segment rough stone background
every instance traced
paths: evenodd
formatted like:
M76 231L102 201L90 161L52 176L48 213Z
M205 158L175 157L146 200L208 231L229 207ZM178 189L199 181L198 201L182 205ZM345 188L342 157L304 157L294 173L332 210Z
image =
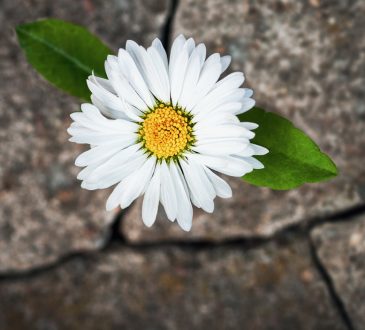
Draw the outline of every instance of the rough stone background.
M318 142L321 148L332 156L340 171L339 177L327 183L307 185L295 190L285 192L253 187L236 180L230 180L234 189L234 198L226 200L216 200L216 211L212 215L197 211L192 234L188 236L165 221L165 215L161 214L158 225L151 230L146 228L135 218L140 218L140 205L132 211L122 224L122 229L129 241L201 239L219 241L240 237L270 236L289 225L306 222L316 218L329 216L364 203L365 195L365 168L364 164L365 118L364 91L365 81L365 39L361 31L365 30L365 1L305 1L275 0L259 1L237 0L226 1L220 0L201 1L181 0L173 25L173 35L183 34L194 37L197 41L206 43L210 52L219 52L233 55L231 69L245 72L248 85L253 88L258 105L284 115Z
M365 304L365 239L365 217L362 213L362 215L351 218L348 221L339 223L329 223L319 226L312 231L312 238L318 252L319 257L322 263L327 270L336 290L340 296L353 322L356 329L362 329L364 326Z
M0 0L0 329L229 329L282 330L365 329L365 202L365 172L363 162L365 155L365 2L361 0L270 0L266 1L228 0L109 0ZM294 191L276 192L250 186L238 180L231 180L235 198L216 201L216 212L212 216L196 210L192 233L186 234L166 220L162 211L155 227L147 230L141 225L139 201L121 215L103 211L108 191L82 191L75 177L78 170L72 163L81 150L69 141L65 129L69 124L69 114L79 108L79 101L56 90L35 73L27 63L17 44L14 29L15 25L43 17L57 17L85 25L114 49L124 45L127 37L146 45L157 35L168 43L175 34L183 33L207 44L209 51L233 55L231 70L245 71L248 86L254 89L257 103L269 110L283 114L308 133L338 164L341 174L337 179L326 183L304 186Z

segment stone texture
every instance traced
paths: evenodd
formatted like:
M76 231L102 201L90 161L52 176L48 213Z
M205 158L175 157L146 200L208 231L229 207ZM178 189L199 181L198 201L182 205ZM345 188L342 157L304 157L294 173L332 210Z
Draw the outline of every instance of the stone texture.
M305 330L346 329L331 303L325 287L311 262L306 241L299 239L279 244L271 243L261 247L246 250L241 245L206 249L170 246L135 249L116 246L103 253L97 253L87 258L75 258L45 273L18 280L3 280L0 284L0 326L2 330L39 329L86 329L90 330L117 329L236 329Z
M278 192L252 187L236 179L231 180L235 196L230 200L217 200L216 211L211 215L196 211L191 234L186 234L167 221L165 216L160 216L157 227L146 230L140 220L140 210L134 209L125 217L122 229L128 239L135 242L146 240L198 239L219 240L251 236L269 236L288 225L305 221L312 218L327 216L364 203L365 179L364 155L365 123L364 87L365 83L365 40L363 33L365 26L365 2L360 0L354 1L340 1L322 0L318 1L272 0L259 2L244 0L212 0L204 1L180 0L174 26L174 35L183 33L207 44L210 52L219 52L233 56L231 69L245 72L249 86L253 88L258 105L286 116L313 138L334 160L340 169L340 176L334 180L326 183L306 185L293 191Z
M355 329L363 329L365 321L365 284L364 280L365 276L365 216L362 215L350 220L339 223L323 225L314 229L311 236L322 264L333 281L337 294L342 301L349 316L353 323Z
M99 191L89 192L81 189L76 179L77 169L73 164L74 159L83 149L69 142L66 129L70 123L69 113L79 109L79 101L59 92L38 76L27 63L17 44L14 29L17 24L43 17L55 17L69 20L89 27L115 48L124 44L127 37L132 38L144 43L150 42L160 31L167 14L167 0L158 2L150 1L75 1L71 0L53 1L36 1L2 0L0 7L0 149L0 272L19 271L47 264L70 252L100 248L108 234L108 226L115 215L104 211L108 191Z

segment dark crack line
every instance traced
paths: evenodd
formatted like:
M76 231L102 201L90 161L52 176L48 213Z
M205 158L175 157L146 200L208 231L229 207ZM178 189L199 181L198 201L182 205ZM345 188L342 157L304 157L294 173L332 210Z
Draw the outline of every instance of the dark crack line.
M108 239L106 241L102 249L103 250L107 249L109 245L113 244L114 242L118 242L122 244L126 243L126 240L122 232L121 228L121 224L123 217L127 214L130 209L130 208L125 209L127 210L120 210L112 222L110 229L110 235Z
M101 249L89 251L81 251L68 254L62 257L54 262L44 266L36 267L26 271L6 272L0 273L0 281L9 279L26 278L36 276L62 265L69 260L74 258L91 257L100 251L106 252L117 246L129 247L141 251L151 249L168 248L177 247L183 249L196 250L200 250L226 247L244 249L251 249L258 248L270 242L283 240L290 235L304 235L308 236L311 230L317 226L327 223L332 223L356 220L357 216L365 213L365 206L360 206L336 214L330 217L308 220L306 224L301 223L297 223L286 227L270 236L266 237L257 236L251 237L243 237L227 239L220 241L215 241L201 239L188 241L189 240L170 240L151 242L144 242L138 243L128 242L121 232L121 223L124 217L130 209L122 210L117 214L111 226L110 235Z
M345 326L350 330L355 330L355 328L342 300L336 291L333 281L331 277L322 263L319 257L315 246L308 232L308 238L310 253L314 267L316 268L326 286L331 300L333 304L341 318Z
M23 271L0 273L0 282L7 282L28 280L47 273L56 269L76 259L93 261L101 255L122 247L128 249L142 253L146 251L160 250L169 251L169 249L179 248L185 251L198 252L200 251L222 249L229 249L233 250L237 249L246 251L262 247L274 240L271 236L270 238L234 239L225 241L224 243L207 241L202 240L196 241L165 241L158 244L154 243L134 244L130 244L110 241L108 245L99 250L83 251L79 251L68 254L49 264ZM293 238L306 238L302 232L294 232L286 231L281 233L281 235L275 237L275 242L279 245L289 244Z
M139 251L164 248L175 247L183 249L196 250L204 250L218 248L222 247L233 248L238 247L246 250L259 247L271 241L271 238L238 238L236 239L228 239L221 242L216 240L216 242L202 239L194 241L174 240L168 240L156 242L149 242L135 243L127 242L126 247L132 248Z
M301 234L305 235L318 226L328 223L335 223L355 221L358 215L365 214L365 205L364 205L339 212L331 216L308 219L306 221L294 223L279 230L272 235L266 237L261 235L246 237L234 237L226 239L214 241L206 239L189 240L175 239L159 241L132 242L127 240L124 236L120 242L129 247L144 249L143 248L174 246L183 248L186 247L192 248L196 247L198 249L215 247L216 246L231 246L240 245L241 247L250 246L258 246L266 242L276 240L286 236L288 233ZM124 219L121 217L118 221L120 222ZM143 221L140 219L136 219L136 221ZM120 229L119 225L115 229ZM115 243L117 240L113 240Z
M170 0L169 12L168 13L167 18L164 25L161 30L161 41L167 52L169 51L171 43L172 31L172 25L174 21L175 16L179 4L179 0Z
M35 267L31 269L23 271L11 271L4 273L0 273L0 282L5 281L22 281L26 279L31 279L49 272L58 268L71 261L75 259L91 259L95 258L95 252L99 252L98 251L81 251L75 252L65 255L61 257L55 261L43 266Z
M326 223L337 223L342 222L355 221L358 215L365 214L365 205L360 205L354 207L343 210L331 215L327 216L318 217L307 221L308 223L307 227L308 226L310 230L316 227Z

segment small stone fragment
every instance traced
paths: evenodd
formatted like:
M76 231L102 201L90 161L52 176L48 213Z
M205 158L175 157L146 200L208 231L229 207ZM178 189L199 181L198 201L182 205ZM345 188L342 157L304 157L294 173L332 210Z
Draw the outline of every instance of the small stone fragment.
M365 215L360 215L350 219L337 223L330 223L322 225L314 229L311 235L319 257L322 264L333 281L337 295L344 304L346 310L356 329L362 329L365 321L365 308L364 304L365 296Z

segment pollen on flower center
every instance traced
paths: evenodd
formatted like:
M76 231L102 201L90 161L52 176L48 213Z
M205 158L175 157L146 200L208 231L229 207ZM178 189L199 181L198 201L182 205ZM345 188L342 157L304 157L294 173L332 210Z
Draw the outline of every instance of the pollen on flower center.
M145 148L160 159L162 158L166 159L179 156L194 143L193 126L191 122L191 116L179 107L174 107L169 104L159 103L153 110L144 116L144 120L141 124L139 131L141 141Z

